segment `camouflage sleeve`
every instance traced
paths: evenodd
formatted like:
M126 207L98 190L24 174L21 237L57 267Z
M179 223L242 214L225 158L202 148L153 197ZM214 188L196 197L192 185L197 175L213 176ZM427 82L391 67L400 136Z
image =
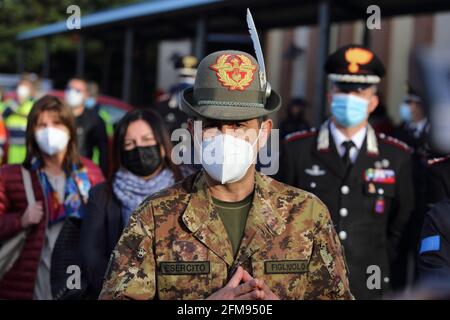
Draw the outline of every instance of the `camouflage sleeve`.
M145 201L133 214L128 225L122 234L112 254L106 273L102 291L99 298L104 300L115 299L131 299L140 300L153 299L155 295L155 261L153 249L153 216L150 203Z
M312 198L313 204L312 208L316 227L313 252L310 263L311 269L308 294L307 299L354 299L353 295L351 294L347 274L347 267L342 246L338 238L330 217L327 207L316 197Z

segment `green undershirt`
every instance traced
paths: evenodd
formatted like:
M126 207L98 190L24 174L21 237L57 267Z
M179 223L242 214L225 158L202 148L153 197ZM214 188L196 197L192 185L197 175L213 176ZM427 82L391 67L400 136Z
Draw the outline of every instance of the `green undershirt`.
M237 202L228 202L224 201L214 198L212 199L218 213L224 225L232 245L233 255L236 256L238 250L243 236L248 215L252 204L253 194L251 194L244 199Z

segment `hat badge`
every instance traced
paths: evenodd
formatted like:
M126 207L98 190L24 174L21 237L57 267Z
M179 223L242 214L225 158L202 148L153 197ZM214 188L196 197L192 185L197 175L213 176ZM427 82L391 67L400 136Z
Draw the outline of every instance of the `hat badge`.
M210 66L211 69L215 71L218 80L222 85L230 90L238 90L243 91L254 81L254 74L257 67L250 58L242 54L222 54L217 58L216 63Z
M373 53L368 50L361 48L351 48L345 51L345 58L348 63L349 63L348 68L349 72L352 73L357 73L360 69L360 65L364 65L369 63L373 58Z
M196 58L192 56L186 56L182 58L182 62L185 67L188 68L193 68L197 65L198 61L197 58Z

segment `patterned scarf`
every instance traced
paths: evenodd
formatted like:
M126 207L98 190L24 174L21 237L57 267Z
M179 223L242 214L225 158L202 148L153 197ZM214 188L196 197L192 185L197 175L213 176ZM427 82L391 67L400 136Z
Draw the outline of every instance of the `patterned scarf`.
M145 198L161 190L171 186L176 182L172 171L166 168L161 171L158 175L147 180L133 174L127 170L122 168L115 174L113 184L113 190L122 205L122 213L123 225L126 226L130 217L133 212L141 203Z
M78 169L76 165L72 165L72 170L66 181L64 195L65 193L64 200L61 204L57 191L54 190L46 174L42 169L37 159L33 164L32 169L38 170L38 175L45 194L45 200L47 203L47 207L49 210L49 225L63 220L67 217L83 218L85 211L85 204L87 203L88 195L91 185L85 168Z

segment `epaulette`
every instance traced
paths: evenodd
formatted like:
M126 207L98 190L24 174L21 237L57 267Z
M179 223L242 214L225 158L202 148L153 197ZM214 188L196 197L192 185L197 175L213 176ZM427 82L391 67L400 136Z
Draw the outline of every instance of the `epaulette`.
M303 138L312 136L317 135L317 130L314 128L312 128L312 129L300 131L293 132L289 134L286 135L284 139L286 142L290 142Z
M400 149L411 153L413 151L411 147L407 144L391 136L387 135L383 133L379 133L378 136L381 140L382 141L386 143L397 147Z
M448 160L450 160L450 155L446 155L448 156L434 158L427 161L427 165L430 166L447 161Z

